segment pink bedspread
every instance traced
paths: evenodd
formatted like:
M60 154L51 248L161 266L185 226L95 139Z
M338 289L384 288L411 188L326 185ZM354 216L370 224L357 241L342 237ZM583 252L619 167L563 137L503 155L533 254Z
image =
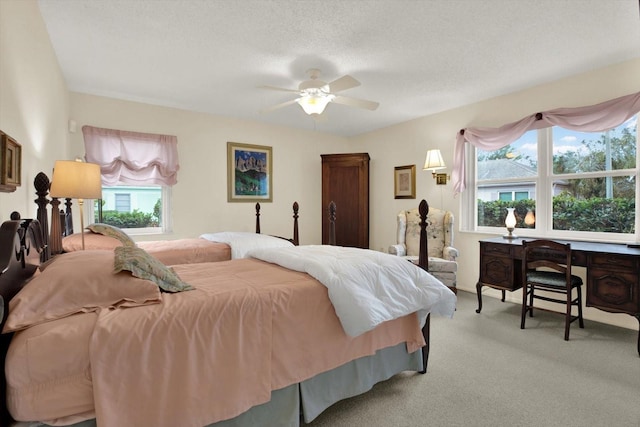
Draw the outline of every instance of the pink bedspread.
M269 400L271 391L308 378L362 356L372 354L378 349L405 342L411 352L424 344L416 315L411 315L383 324L374 330L354 338L345 334L328 298L326 288L308 275L252 259L175 266L176 272L197 290L174 294L163 294L163 303L136 308L100 312L89 346L96 416L100 427L113 427L125 425L185 426L185 418L197 427L236 416L253 406Z
M231 260L231 249L229 245L222 243L212 242L208 240L199 238L187 238L187 239L152 241L144 241L138 242L138 246L144 249L159 260L166 265L185 264L205 262L211 262Z

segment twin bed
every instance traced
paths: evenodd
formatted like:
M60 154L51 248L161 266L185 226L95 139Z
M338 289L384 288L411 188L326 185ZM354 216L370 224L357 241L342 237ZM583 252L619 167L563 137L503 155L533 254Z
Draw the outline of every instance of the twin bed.
M255 204L255 234L238 232L210 233L204 234L198 238L190 238L173 240L141 241L136 244L150 253L166 265L223 261L242 257L249 246L248 237L253 244L269 247L275 247L299 244L299 204L295 201L292 206L293 216L293 224L292 237L269 236L261 234L260 203ZM83 249L82 236L80 232L74 233L71 199L66 199L65 208L60 210L61 200L49 196L50 180L44 172L40 172L33 182L38 197L35 201L38 207L36 216L45 232L43 237L46 247L41 260L45 261L52 255L71 252ZM87 230L84 234L84 249L111 250L123 244L116 238ZM238 247L234 249L233 242L238 242ZM49 215L48 206L52 207ZM51 221L49 226L49 216Z
M429 346L428 335L430 313L452 316L455 305L454 293L423 270L390 255L367 250L325 246L293 246L251 250L244 259L172 265L179 281L169 293L125 270L115 274L113 265L123 261L122 249L79 251L55 256L42 271L36 271L45 248L39 221L20 220L3 222L0 233L0 293L11 312L2 314L2 356L5 360L7 407L14 419L42 422L49 425L109 426L134 425L215 427L268 425L295 426L311 421L334 402L365 392L375 384L405 370L426 371ZM426 252L426 203L420 204ZM136 254L146 259L147 253Z

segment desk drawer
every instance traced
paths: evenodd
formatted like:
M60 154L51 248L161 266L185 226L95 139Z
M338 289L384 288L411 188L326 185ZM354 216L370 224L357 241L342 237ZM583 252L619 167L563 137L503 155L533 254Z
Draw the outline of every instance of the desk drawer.
M608 269L612 269L613 268L617 270L622 269L629 271L635 271L637 268L637 262L635 258L629 256L610 254L606 254L591 254L589 257L589 266L596 268L600 267Z
M485 285L501 289L512 291L521 287L520 273L518 269L519 263L515 265L512 256L512 248L510 245L481 242L480 261L480 276L479 281Z
M512 249L510 245L481 242L481 254L488 255L493 255L500 256L500 255L508 257L511 256L511 249Z
M586 304L588 306L593 306L608 311L635 314L640 313L640 299L637 291L638 287L638 276L632 272L625 272L609 268L601 268L591 267L587 273L587 287L588 285Z

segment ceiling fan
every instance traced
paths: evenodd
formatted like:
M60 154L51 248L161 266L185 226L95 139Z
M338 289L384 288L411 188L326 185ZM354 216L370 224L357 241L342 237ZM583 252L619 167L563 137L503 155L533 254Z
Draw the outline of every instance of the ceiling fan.
M371 110L376 110L380 103L371 101L342 96L337 93L358 86L362 83L347 74L331 82L327 83L319 79L320 74L320 70L315 68L307 71L309 79L300 83L297 89L291 89L268 86L260 86L260 88L281 91L290 92L298 94L297 98L261 110L262 113L268 112L296 103L298 103L308 115L318 115L322 113L329 102L360 108Z

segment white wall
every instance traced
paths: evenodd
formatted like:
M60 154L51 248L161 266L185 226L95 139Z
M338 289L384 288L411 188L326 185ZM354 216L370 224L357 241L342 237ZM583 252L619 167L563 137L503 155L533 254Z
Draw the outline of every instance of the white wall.
M372 249L380 250L395 241L395 216L399 210L415 207L423 197L433 206L453 211L459 225L461 212L460 196L453 196L453 188L450 182L445 186L436 186L431 174L421 170L427 149L439 148L442 152L449 174L453 163L453 149L456 132L461 128L473 126L497 127L536 112L561 107L573 107L590 105L640 90L640 58L621 64L560 80L533 88L422 118L353 138L354 150L368 151L372 159L371 176L371 229L370 244ZM474 292L479 272L479 239L490 236L473 233L463 233L456 231L455 245L460 251L458 279L458 288ZM416 200L393 199L393 176L394 166L417 164ZM634 329L638 329L638 322L631 316L607 313L588 307L584 317ZM498 297L500 292L484 287L483 294ZM520 291L507 295L510 300L520 301ZM640 205L636 205L636 215L640 215Z
M36 197L33 182L35 175L40 171L52 172L53 159L65 157L67 145L68 92L36 2L32 0L18 1L4 1L0 2L0 129L15 139L22 147L22 185L13 193L0 193L0 222L9 219L10 212L17 210L25 217L35 217L36 206L33 201Z
M273 203L261 203L261 224L263 233L292 237L292 205L295 200L300 204L300 241L304 244L321 244L321 154L347 152L348 139L311 131L298 130L150 105L76 93L71 93L70 104L70 117L77 122L77 132L71 135L70 157L85 155L81 126L86 125L132 131L176 135L181 168L178 174L178 184L172 188L173 233L165 238L193 237L202 233L227 230L251 231L255 229L255 203L227 203L227 141L270 146L273 150ZM161 238L156 236L136 237L136 241Z

